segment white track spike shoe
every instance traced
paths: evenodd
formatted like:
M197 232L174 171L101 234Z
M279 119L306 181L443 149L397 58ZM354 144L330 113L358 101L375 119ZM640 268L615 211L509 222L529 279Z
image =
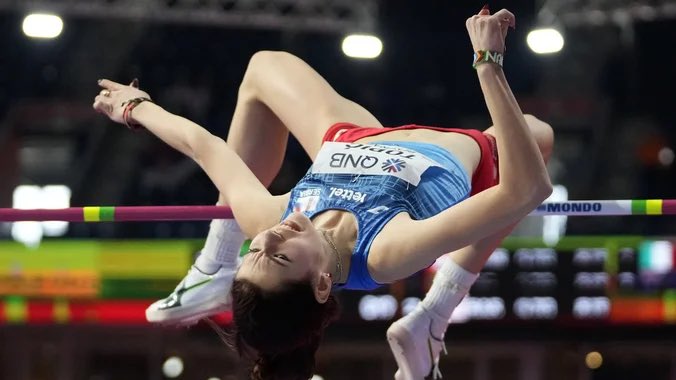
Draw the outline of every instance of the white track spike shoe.
M435 336L432 331L445 331L448 322L439 318L419 305L415 310L392 324L387 331L387 339L396 361L399 369L395 375L395 380L421 380L431 376L434 380L443 378L439 369L439 355L442 350L446 353L443 334ZM433 329L433 325L438 327L442 323L442 328Z
M222 267L213 274L206 274L200 271L196 266L192 266L185 277L167 298L155 302L146 309L146 318L149 322L164 325L189 326L197 323L200 319L226 311L231 310L231 296L230 292L236 269Z

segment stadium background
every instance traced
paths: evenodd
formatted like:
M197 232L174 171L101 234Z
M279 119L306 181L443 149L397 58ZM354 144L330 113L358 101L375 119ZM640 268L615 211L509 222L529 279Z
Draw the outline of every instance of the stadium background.
M70 205L147 205L212 204L217 192L197 166L146 133L131 133L90 110L98 77L128 81L136 77L157 102L225 137L240 81L250 56L259 49L287 50L305 59L344 95L368 107L385 125L416 124L483 129L490 124L471 62L471 49L463 22L484 4L475 2L174 0L170 1L70 0L21 2L0 0L0 207L41 207L67 192ZM675 217L528 218L494 255L446 334L449 356L442 356L441 369L448 378L480 380L505 379L676 379L676 288ZM207 231L207 222L0 225L0 379L165 379L181 368L180 379L240 379L243 365L207 326L179 329L151 327L143 321L143 310L151 301L167 294L187 270ZM504 71L523 109L551 123L558 135L550 169L559 197L574 199L674 198L674 86L676 5L667 0L549 1L491 2L493 11L505 7L516 13L517 27L508 37ZM372 294L341 292L343 318L330 330L318 357L317 373L326 379L391 379L396 368L384 338L385 328L424 295L434 268ZM341 39L352 32L369 32L383 40L383 54L372 60L349 59L341 50ZM39 11L61 15L64 31L55 39L29 39L21 29L25 15ZM286 192L310 164L297 143L291 140L283 169L272 187L274 193ZM564 32L565 46L557 54L537 55L526 44L527 33L539 26L553 26ZM217 320L227 327L227 313Z

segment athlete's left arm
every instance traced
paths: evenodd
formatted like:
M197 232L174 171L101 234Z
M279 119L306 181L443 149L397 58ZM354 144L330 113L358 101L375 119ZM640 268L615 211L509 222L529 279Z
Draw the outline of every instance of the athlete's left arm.
M471 197L428 219L414 220L404 213L392 219L378 236L377 244L373 245L368 259L369 271L378 282L390 282L407 277L429 266L439 257L446 253L456 251L504 230L525 216L544 200L549 194L545 185L534 196L528 197L517 196L504 190L499 186L495 186Z

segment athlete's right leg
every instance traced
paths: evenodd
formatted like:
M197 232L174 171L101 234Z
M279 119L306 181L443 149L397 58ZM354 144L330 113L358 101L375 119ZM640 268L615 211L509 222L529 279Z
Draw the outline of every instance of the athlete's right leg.
M444 335L452 313L468 292L484 265L495 249L512 230L514 225L468 246L448 254L435 276L432 286L421 303L411 313L392 324L387 333L389 343L399 367L394 379L401 380L421 379L431 373L434 379L441 377L438 367L439 354L444 348ZM549 125L530 115L525 116L545 162L549 159L553 146L553 131ZM483 132L491 135L492 127Z

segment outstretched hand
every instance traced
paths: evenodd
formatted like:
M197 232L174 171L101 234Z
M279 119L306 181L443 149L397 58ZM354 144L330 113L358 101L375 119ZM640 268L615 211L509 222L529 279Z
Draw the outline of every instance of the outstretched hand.
M515 16L507 10L503 9L492 15L486 5L478 14L467 19L466 24L467 29L474 51L486 50L494 52L504 53L505 49L505 39L509 27L515 28Z
M103 88L95 98L93 108L98 112L105 114L113 121L118 123L125 124L124 115L125 106L129 100L142 97L149 98L148 94L138 88L138 79L134 79L129 85L125 85L106 79L100 79L98 85Z

